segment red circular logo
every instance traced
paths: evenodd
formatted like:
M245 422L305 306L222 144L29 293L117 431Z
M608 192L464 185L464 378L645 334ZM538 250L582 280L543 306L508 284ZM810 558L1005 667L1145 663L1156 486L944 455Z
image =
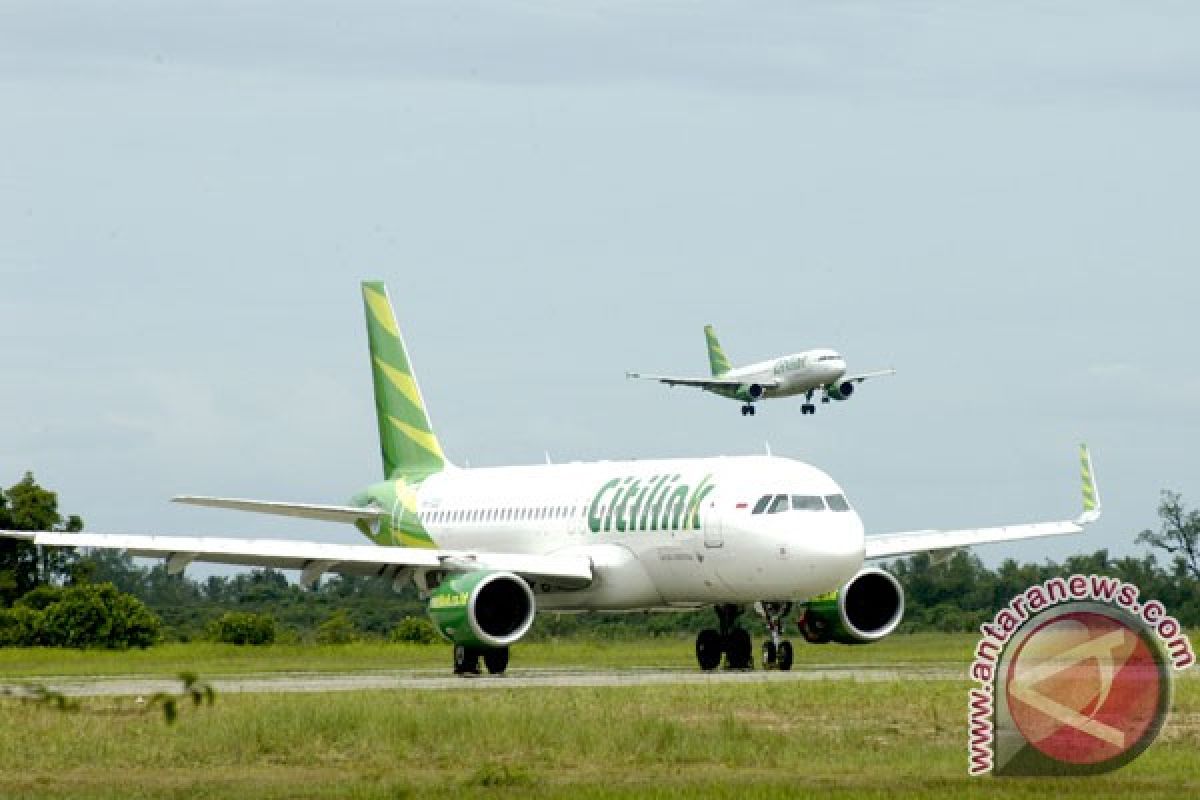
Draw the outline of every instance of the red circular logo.
M1168 677L1141 627L1123 617L1098 610L1077 610L1057 615L1035 627L1022 641L1009 662L1005 690L1011 718L1027 742L1050 759L1073 764L1096 764L1139 753L1158 732L1168 691Z

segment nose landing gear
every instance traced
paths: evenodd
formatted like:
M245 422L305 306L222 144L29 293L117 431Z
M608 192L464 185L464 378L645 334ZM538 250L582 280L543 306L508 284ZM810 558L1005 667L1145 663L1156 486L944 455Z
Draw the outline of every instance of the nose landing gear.
M762 656L764 669L777 668L782 671L788 671L793 667L794 655L792 643L783 637L783 626L787 615L792 607L792 603L768 602L755 603L755 609L763 618L768 628L769 638L763 643Z
M816 406L812 402L813 394L814 394L813 390L809 390L806 394L806 402L802 405L801 410L802 415L812 415L816 413Z
M752 404L746 403L741 408L741 412L743 416L754 416L756 412L755 408Z

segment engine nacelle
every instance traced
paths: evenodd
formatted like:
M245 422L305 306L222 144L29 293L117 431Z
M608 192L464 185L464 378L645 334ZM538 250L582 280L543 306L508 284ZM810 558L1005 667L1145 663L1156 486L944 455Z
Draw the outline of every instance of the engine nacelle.
M902 619L904 610L904 592L897 579L882 569L868 567L861 570L838 590L809 599L804 605L804 611L800 619L801 632L810 643L825 643L831 641L847 644L867 643L877 641L893 632Z
M849 398L855 391L854 381L844 381L842 382L829 385L826 389L827 396L838 401L843 401Z
M482 648L501 648L509 646L526 634L533 623L536 609L534 595L526 582L514 573L503 571L475 571L447 577L429 596L428 612L435 627L442 636L453 643Z
M741 384L736 391L736 397L745 402L751 402L759 400L764 395L764 388L759 384L754 383L750 384Z

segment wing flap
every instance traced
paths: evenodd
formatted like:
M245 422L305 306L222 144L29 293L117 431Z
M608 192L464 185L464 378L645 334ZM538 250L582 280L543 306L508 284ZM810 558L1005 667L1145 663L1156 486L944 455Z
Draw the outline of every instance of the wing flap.
M1019 525L972 529L950 530L928 530L887 534L867 537L865 558L871 559L958 548L982 544L1014 541L1042 537L1077 534L1083 532L1083 527L1073 521L1059 521Z
M1080 464L1083 511L1077 519L983 528L952 530L927 530L867 536L865 544L865 559L873 559L927 552L944 551L976 545L1082 533L1085 527L1099 519L1102 509L1090 454L1086 445L1080 444Z
M775 381L753 381L717 378L691 378L657 375L646 375L638 373L630 372L626 374L626 378L652 380L672 386L685 386L706 389L734 389L744 386L748 383L754 383L764 388L778 388L779 383Z
M523 576L567 586L586 586L593 577L591 559L576 555L542 555L443 550L369 545L347 545L295 540L286 540L120 534L0 531L0 537L31 539L35 545L126 550L134 556L166 559L172 572L177 572L194 562L304 570L323 564L321 571L360 575L385 574L389 568L439 568L455 571L478 569L508 570Z
M896 369L888 369L878 370L869 372L856 374L843 377L842 381L850 381L856 383L861 383L866 380L872 378L892 375L896 374Z

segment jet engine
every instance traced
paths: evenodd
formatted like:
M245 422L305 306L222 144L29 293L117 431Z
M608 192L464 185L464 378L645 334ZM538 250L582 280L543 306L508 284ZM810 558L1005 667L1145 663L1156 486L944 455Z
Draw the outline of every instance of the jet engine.
M430 594L428 612L435 627L444 638L456 644L482 648L504 648L514 643L527 633L535 618L535 598L528 584L517 575L506 571L473 571L448 577Z
M743 384L739 386L736 392L737 398L745 402L752 402L760 399L764 393L763 387L759 384Z
M835 400L843 401L849 398L855 391L854 381L844 381L842 382L829 385L826 389L827 396Z
M825 643L832 641L847 644L867 643L877 641L893 632L904 616L904 591L897 579L882 569L868 567L861 570L838 590L812 598L802 604L804 610L799 619L799 626L806 640L812 643Z

